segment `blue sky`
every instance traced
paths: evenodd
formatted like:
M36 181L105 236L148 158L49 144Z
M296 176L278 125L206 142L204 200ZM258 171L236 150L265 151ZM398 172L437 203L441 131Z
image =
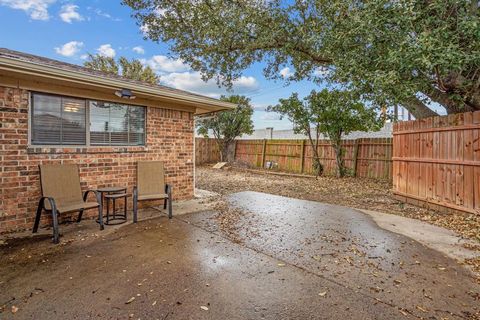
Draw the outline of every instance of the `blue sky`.
M218 88L214 82L204 83L198 74L191 70L180 61L171 56L167 45L143 39L143 34L130 15L130 8L121 5L119 0L79 0L75 1L53 0L0 0L0 27L3 31L0 40L0 47L21 51L77 64L83 64L86 53L99 53L116 57L123 56L140 59L154 68L160 74L162 84L215 97L227 92L223 89ZM266 80L262 74L262 65L258 64L245 71L243 77L234 84L234 93L242 94L250 97L255 107L255 112L253 117L255 128L273 127L277 130L293 128L287 119L280 120L277 114L264 112L264 108L277 102L279 98L287 97L293 92L297 92L302 96L306 95L317 86L308 82L292 83L286 87L285 82ZM288 76L289 70L285 68L281 73Z

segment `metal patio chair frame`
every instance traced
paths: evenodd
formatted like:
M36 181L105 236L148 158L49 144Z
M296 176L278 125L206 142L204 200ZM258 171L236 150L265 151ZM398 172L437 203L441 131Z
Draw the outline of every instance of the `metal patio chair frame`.
M38 205L33 230L33 234L38 231L42 211L52 214L53 226L53 241L55 244L59 243L59 230L58 215L62 213L79 212L77 222L81 221L84 210L98 208L98 222L100 225L100 230L104 230L103 217L103 210L100 195L96 190L87 190L82 195L78 165L72 164L62 164L60 165L39 165L42 196L39 201ZM87 202L88 193L95 193L96 202Z

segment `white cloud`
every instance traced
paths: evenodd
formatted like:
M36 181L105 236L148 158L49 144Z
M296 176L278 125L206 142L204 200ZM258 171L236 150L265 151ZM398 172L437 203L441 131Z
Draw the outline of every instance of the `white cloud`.
M11 8L25 11L29 15L31 19L36 20L41 20L45 21L49 19L48 7L57 0L0 0L0 4Z
M158 17L160 18L164 16L166 12L166 10L165 9L157 8L155 9L154 9L153 13Z
M319 67L314 70L314 75L318 77L323 77L327 76L330 72L328 68L324 67Z
M253 105L253 109L256 111L266 111L267 107L268 109L269 104L261 103L254 103Z
M270 112L264 111L261 117L262 120L275 121L282 120L282 116L279 114L274 112Z
M109 19L113 21L121 21L121 19L116 17L114 17L108 13L103 11L102 10L97 8L87 7L88 10L94 10L92 11L96 13L95 14L101 17Z
M140 30L145 37L147 37L150 30L149 26L145 24L143 24L140 26Z
M97 48L97 50L98 54L107 57L111 57L111 58L115 57L116 53L116 51L112 48L111 44L104 44Z
M180 59L172 59L166 56L162 55L156 55L151 58L147 60L142 60L145 64L149 66L154 70L161 73L166 72L168 73L173 72L179 72L186 71L190 69L188 65L184 64L184 62Z
M292 73L289 67L286 67L281 70L280 71L280 75L285 79L291 77L293 75L293 71Z
M77 11L79 7L77 5L71 4L66 4L61 7L61 10L59 15L62 20L63 21L67 23L71 23L74 21L83 21L84 17L80 15Z
M136 46L132 48L133 51L138 54L143 54L141 55L145 54L145 51L143 47L141 46Z
M63 56L69 57L73 56L80 51L83 46L83 42L75 41L71 41L59 47L54 48L57 54L59 54Z
M161 76L161 82L166 85L175 88L201 94L212 97L217 98L222 94L227 94L227 91L223 88L219 88L214 80L210 80L206 82L202 80L200 72L173 72L175 73L166 74ZM238 94L249 92L258 88L258 82L254 77L248 76L243 76L233 82L233 93Z

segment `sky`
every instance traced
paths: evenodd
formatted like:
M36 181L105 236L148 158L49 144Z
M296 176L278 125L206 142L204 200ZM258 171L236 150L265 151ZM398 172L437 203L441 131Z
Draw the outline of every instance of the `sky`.
M203 82L198 73L192 70L180 60L172 56L167 45L143 39L143 34L131 15L131 8L121 5L121 0L0 0L0 47L29 53L67 62L82 65L88 53L98 53L106 56L136 58L149 65L160 75L161 84L217 98L222 94L240 94L250 97L255 110L253 118L255 130L273 126L274 130L291 129L293 125L286 119L280 119L278 114L264 111L266 107L277 103L279 98L287 98L294 92L298 92L301 97L308 95L312 89L320 89L315 84L305 81L287 84L281 80L274 81L265 79L262 74L263 64L257 64L246 70L241 78L236 81L233 87L233 92L228 92L223 88L218 88L215 81ZM291 71L286 67L280 71L286 79Z

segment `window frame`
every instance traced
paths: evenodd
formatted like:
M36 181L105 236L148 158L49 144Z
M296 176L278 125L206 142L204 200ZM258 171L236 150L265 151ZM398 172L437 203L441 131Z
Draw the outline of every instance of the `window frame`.
M127 104L120 102L111 101L100 99L92 99L68 95L49 93L37 91L31 91L28 96L28 146L34 148L110 148L141 147L145 147L147 139L147 119L148 107L143 105ZM84 100L86 113L85 118L85 129L86 131L85 144L34 144L33 141L34 105L34 98L33 97L35 94L47 96L51 96L63 98L79 99ZM90 112L90 102L100 102L144 108L144 117L143 121L144 132L142 144L121 144L115 145L111 144L107 145L96 145L98 144L91 145L90 140L90 129L91 125Z

